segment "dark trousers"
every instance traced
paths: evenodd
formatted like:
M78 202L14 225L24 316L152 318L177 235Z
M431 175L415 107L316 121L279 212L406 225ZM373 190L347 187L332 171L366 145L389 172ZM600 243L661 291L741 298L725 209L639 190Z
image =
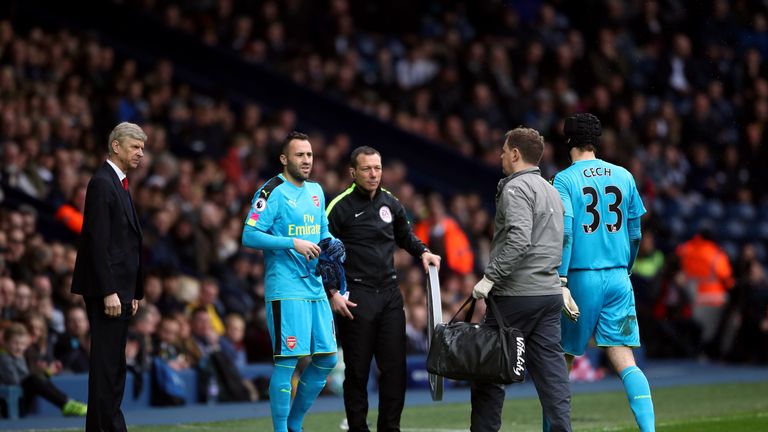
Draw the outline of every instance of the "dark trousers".
M45 376L41 374L35 374L33 373L25 377L21 382L21 386L23 390L22 403L23 414L29 412L31 405L34 400L35 396L40 396L59 408L62 408L69 398L63 393Z
M562 295L548 296L518 297L493 297L501 313L505 318L507 324L520 330L525 335L526 351L526 366L528 373L533 380L545 415L550 420L552 432L571 431L570 416L570 394L567 368L561 344L560 318L563 305ZM471 432L499 431L501 427L501 416L505 393L503 385L484 383L472 383L471 394ZM485 321L490 324L496 324L489 307L486 312Z
M86 298L86 306L90 327L91 336L89 377L88 384L88 409L86 419L86 431L90 432L101 431L126 431L124 416L120 408L124 393L126 374L126 364L125 351L129 321L125 319L107 317L104 312L104 304L102 298Z
M377 426L379 432L400 431L400 420L405 400L406 372L405 349L406 342L405 331L405 317L403 309L403 299L399 289L395 287L390 289L376 290L357 288L350 291L350 301L356 303L357 307L350 309L354 316L353 320L336 315L345 364L344 403L350 432L369 431L367 424L368 400L367 388L371 362L374 357L380 373L379 380L379 412Z

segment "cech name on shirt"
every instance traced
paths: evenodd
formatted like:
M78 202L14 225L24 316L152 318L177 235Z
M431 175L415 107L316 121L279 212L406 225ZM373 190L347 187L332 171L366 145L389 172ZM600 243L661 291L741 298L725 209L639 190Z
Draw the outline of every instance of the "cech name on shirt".
M593 177L606 176L611 176L611 169L602 167L591 167L583 170L582 172L583 176L589 178Z

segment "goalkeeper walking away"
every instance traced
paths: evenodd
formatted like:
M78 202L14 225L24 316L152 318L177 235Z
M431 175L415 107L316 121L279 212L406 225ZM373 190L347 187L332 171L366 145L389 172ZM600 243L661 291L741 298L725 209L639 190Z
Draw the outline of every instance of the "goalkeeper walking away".
M553 184L560 194L565 210L563 253L559 273L563 285L570 288L570 293L578 306L578 320L574 321L567 313L562 322L562 343L570 367L574 356L582 355L593 332L598 346L605 348L608 358L622 380L634 416L641 431L654 431L654 413L649 384L643 372L636 365L631 347L640 347L640 342L633 289L629 277L641 240L640 218L645 210L632 175L625 169L596 158L595 152L598 147L601 130L601 123L593 114L583 113L565 119L564 130L570 148L571 166L555 176Z

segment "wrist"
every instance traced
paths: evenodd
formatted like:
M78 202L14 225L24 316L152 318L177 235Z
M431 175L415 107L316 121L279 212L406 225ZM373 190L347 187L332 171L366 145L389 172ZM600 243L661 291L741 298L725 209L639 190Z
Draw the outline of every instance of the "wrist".
M419 256L420 259L423 259L426 254L430 254L431 252L429 248L425 248L421 253Z

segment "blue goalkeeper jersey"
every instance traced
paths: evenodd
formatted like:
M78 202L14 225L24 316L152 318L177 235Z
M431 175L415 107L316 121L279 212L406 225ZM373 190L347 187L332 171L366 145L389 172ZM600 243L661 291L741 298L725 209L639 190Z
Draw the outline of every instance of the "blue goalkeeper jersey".
M556 175L553 184L560 194L564 205L565 217L572 217L572 229L573 243L569 270L592 270L627 267L630 259L630 246L627 220L641 217L646 211L638 192L633 176L625 168L597 159L578 161Z
M269 180L255 194L245 223L242 241L244 246L263 250L265 265L265 301L296 299L320 300L326 298L321 278L315 275L316 259L309 261L294 250L293 239L298 238L310 241L316 244L323 238L330 237L325 209L325 199L323 191L319 184L305 180L303 187L297 187L285 179L282 174Z

